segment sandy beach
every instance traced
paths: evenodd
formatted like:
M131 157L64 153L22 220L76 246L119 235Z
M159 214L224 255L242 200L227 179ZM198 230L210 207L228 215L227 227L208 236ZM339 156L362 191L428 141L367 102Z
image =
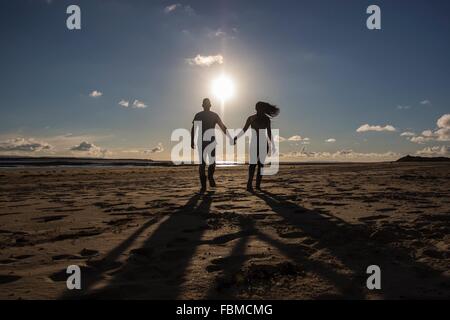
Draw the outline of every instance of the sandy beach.
M263 188L268 191L249 193L245 191L247 167L218 168L216 175L218 187L203 195L196 194L198 183L196 167L102 168L71 168L65 167L0 169L0 299L207 299L237 298L243 299L358 299L450 298L450 223L450 165L445 163L382 163L376 164L358 164L282 165L278 175L265 178ZM70 291L66 288L66 267L73 264L82 266L82 289ZM366 289L366 267L374 264L380 266L382 273L382 290Z

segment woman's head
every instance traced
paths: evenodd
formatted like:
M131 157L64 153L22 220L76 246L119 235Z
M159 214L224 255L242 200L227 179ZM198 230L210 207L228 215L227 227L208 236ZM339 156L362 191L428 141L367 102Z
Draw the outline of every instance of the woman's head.
M261 101L257 103L255 108L258 114L264 114L270 117L274 117L278 115L280 111L280 110L277 106L269 104L270 103L262 102Z

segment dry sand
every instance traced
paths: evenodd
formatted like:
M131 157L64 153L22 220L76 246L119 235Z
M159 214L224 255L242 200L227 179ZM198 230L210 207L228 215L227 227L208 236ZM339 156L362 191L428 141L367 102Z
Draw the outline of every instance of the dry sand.
M244 189L246 177L246 167L217 168L217 189L204 195L195 195L198 188L196 167L142 168L22 168L0 169L0 299L110 298L143 299L171 299L238 298L309 299L342 298L353 299L450 298L449 266L450 220L450 164L395 164L285 165L276 176L266 178L262 186L270 192L247 193ZM66 288L66 267L72 264L82 265L82 290L69 292ZM380 265L382 273L382 290L370 291L366 288L366 267L372 264Z

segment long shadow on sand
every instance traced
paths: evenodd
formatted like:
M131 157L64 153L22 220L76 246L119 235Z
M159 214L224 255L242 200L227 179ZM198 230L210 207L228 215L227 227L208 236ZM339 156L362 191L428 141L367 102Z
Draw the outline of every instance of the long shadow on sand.
M106 255L102 260L90 263L90 267L86 270L81 292L70 293L59 298L64 299L82 298L97 299L175 299L180 295L182 283L185 283L188 266L194 255L197 246L204 232L207 228L205 218L209 214L213 192L202 195L195 195L183 206L162 221L157 228L139 248L131 250L127 261L121 266L117 259L143 233L153 224L155 219L148 221L122 243ZM101 282L107 283L101 287Z
M313 246L313 252L327 252L328 256L332 256L334 263L330 264L311 257L312 253L309 247L299 244L287 244L274 239L256 228L254 222L248 219L242 220L241 229L235 236L238 240L228 260L234 256L234 263L224 263L222 272L217 278L210 290L207 297L211 299L220 298L232 298L238 295L239 287L246 287L246 282L235 278L239 275L242 279L242 270L248 256L244 254L250 236L256 237L277 249L303 270L317 275L334 286L340 294L321 294L313 298L363 299L367 297L366 280L368 276L366 270L368 266L374 264L379 265L382 271L382 288L377 295L387 299L416 298L424 297L433 298L443 298L449 294L447 284L448 280L439 272L413 259L411 250L394 246L389 242L390 234L380 238L371 237L373 230L364 225L354 225L319 210L309 210L284 199L284 197L267 192L253 193L261 199L277 214L284 219L278 223L295 227L302 238L306 237Z
M336 293L321 292L312 297L318 299L322 298L363 299L367 297L368 291L366 287L366 268L373 264L380 265L382 272L382 290L376 293L381 297L389 299L408 298L444 298L449 296L448 279L428 266L413 259L412 249L399 247L389 240L392 235L386 234L381 237L372 237L373 231L369 226L351 224L318 210L310 210L288 201L286 196L272 194L268 192L253 193L266 203L274 213L281 217L281 221L274 221L274 227L293 228L302 240L291 243L274 238L258 227L257 221L249 215L241 214L238 219L240 230L235 233L219 236L211 240L202 240L204 233L208 229L207 220L211 214L210 209L213 198L213 193L192 196L187 203L174 213L158 221L154 218L143 225L117 247L109 252L102 260L90 263L89 267L84 274L82 291L64 295L60 298L129 299L177 299L189 283L189 265L195 265L194 257L198 245L218 245L236 240L229 256L218 259L219 273L206 294L206 298L219 299L241 297L240 292L252 286L251 279L241 279L247 261L253 256L246 254L246 249L253 236L273 247L293 263L279 267L289 275L298 275L297 271L301 269L301 275L314 274L334 287ZM139 248L131 250L127 260L121 265L118 259L154 223L160 223ZM317 254L326 256L317 259ZM304 240L308 240L306 246Z

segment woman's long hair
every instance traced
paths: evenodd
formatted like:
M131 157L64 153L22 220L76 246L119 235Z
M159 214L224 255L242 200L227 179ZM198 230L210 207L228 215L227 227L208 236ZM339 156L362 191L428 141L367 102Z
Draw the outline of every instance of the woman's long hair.
M256 109L257 113L262 114L264 114L270 117L274 117L278 115L280 113L280 109L276 106L268 103L266 102L261 102L261 101L256 104Z

